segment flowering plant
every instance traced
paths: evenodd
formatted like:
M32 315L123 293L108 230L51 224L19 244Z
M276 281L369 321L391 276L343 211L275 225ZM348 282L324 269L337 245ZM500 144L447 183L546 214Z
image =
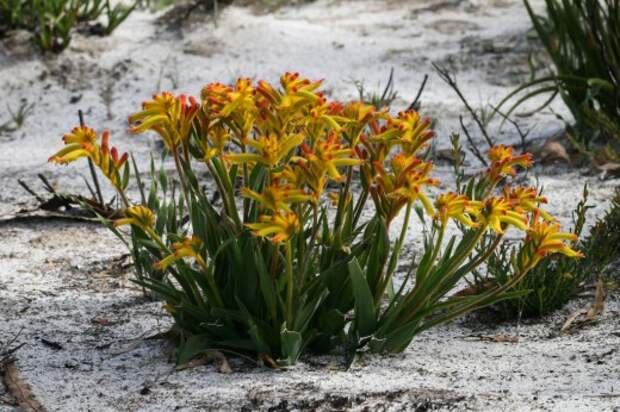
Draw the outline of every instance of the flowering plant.
M412 110L393 115L360 102L329 102L320 90L321 82L301 78L298 74L284 73L279 88L264 81L238 80L234 86L212 83L202 89L200 103L193 98L163 93L144 103L143 110L128 117L132 133L156 132L173 158L180 189L168 191L168 178L152 169L153 181L148 197L141 189L141 204L131 204L125 192L130 175L125 158L109 147L107 132L99 145L95 132L83 126L65 136L66 147L49 159L64 164L85 156L93 160L118 191L125 207L124 217L113 222L117 235L127 237L116 227L130 225L130 243L137 267L146 274L135 281L156 293L165 303L165 309L173 316L180 335L179 363L211 348L251 357L273 366L294 363L305 350L324 352L340 344L379 351L403 351L418 332L509 296L508 290L536 265L541 255L558 252L571 256L578 255L564 243L573 236L558 231L551 216L538 207L543 200L528 188L507 188L497 194L496 186L507 176L532 163L531 155L514 155L511 148L500 146L489 151L491 167L469 183L468 193L442 193L431 200L428 189L440 183L431 177L432 164L418 155L434 136L430 121ZM456 283L484 263L501 242L509 226L526 233L515 276L505 285L470 296L447 296ZM413 262L397 290L394 275L406 238L413 209L432 222L421 259ZM198 175L207 170L214 191L210 198ZM392 242L389 231L404 210L399 236ZM445 237L451 220L462 228L462 236ZM490 233L494 240L481 248L482 239Z

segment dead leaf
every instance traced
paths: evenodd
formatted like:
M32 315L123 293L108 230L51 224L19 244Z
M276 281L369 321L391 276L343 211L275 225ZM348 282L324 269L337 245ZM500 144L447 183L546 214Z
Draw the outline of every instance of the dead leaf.
M464 288L454 294L454 296L470 296L479 294L492 289L497 286L497 282L490 279L482 279L481 281L472 286Z
M606 298L606 294L603 281L600 278L597 283L596 288L595 296L593 305L589 309L586 314L586 320L593 321L601 314L604 309L604 303Z
M183 365L179 365L176 369L181 370L191 369L200 366L205 365L211 362L219 363L217 367L219 373L228 374L232 373L232 369L229 364L226 358L222 352L218 350L207 350L202 355L195 358Z
M265 353L259 353L259 358L268 366L274 369L279 369L280 367L277 363L272 357Z
M582 327L588 324L595 322L597 317L603 312L606 295L603 281L599 279L597 282L594 301L588 309L582 308L576 311L569 316L561 329L561 332L566 333Z
M570 157L565 147L557 140L549 140L537 151L536 158L542 163L554 163L559 162L570 163Z
M620 171L620 163L610 162L606 162L608 163L599 164L595 164L596 168L604 172L609 173L616 173Z
M92 319L91 322L102 326L109 326L114 324L116 322L114 322L109 319L105 318L98 317Z
M47 410L35 397L29 385L21 379L18 368L16 366L15 362L12 362L7 365L3 376L4 382L8 390L16 400L20 408L28 412L46 412Z
M490 342L501 343L519 343L519 337L512 335L496 335L492 336L484 335L470 335L465 338L474 338L478 340Z

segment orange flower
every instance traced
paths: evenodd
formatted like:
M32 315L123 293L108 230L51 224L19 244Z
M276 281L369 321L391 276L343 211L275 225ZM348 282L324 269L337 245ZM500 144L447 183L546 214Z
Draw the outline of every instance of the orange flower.
M271 168L276 167L282 159L289 155L289 153L303 141L304 136L300 134L290 135L279 138L276 134L271 134L267 136L261 136L256 139L252 139L247 142L247 145L255 149L255 153L229 153L224 156L225 159L233 163L259 163Z
M395 145L400 145L405 153L412 155L425 145L429 140L435 136L434 132L430 128L433 122L428 118L422 119L416 111L413 110L399 113L398 118L389 117L386 125L378 130L374 130L375 134L369 138L371 141L377 143L383 143L387 145L388 149Z
M174 252L163 259L155 263L154 266L157 270L165 270L172 264L186 257L190 257L196 260L201 267L206 268L206 263L202 255L202 242L197 236L193 236L190 238L186 238L179 242L172 243L171 247Z
M264 188L260 194L245 187L240 190L242 196L248 198L252 199L260 203L262 207L271 211L276 212L280 210L290 211L289 203L310 202L314 200L313 196L308 195L304 190L296 188L291 184L282 185L280 184L273 184Z
M388 223L397 215L401 208L407 204L420 200L425 209L431 216L435 213L432 204L428 198L422 191L423 186L438 185L439 181L428 176L432 169L432 163L423 162L415 157L401 152L390 161L391 171L387 172L380 162L373 163L376 173L375 184L369 189L376 205Z
M398 139L398 141L406 153L413 154L415 153L426 144L426 142L435 136L434 132L430 129L432 122L430 118L421 118L417 112L413 110L405 112L400 112L397 119L394 123L401 133Z
M357 146L361 137L369 124L377 118L384 115L384 112L377 112L374 106L366 104L360 101L347 103L340 111L339 118L345 119L342 121L344 129L343 135L352 147Z
M322 175L326 173L334 180L339 181L344 177L339 173L338 168L345 166L352 166L362 164L361 160L353 158L354 150L346 147L339 143L339 136L332 132L327 139L323 140L317 141L314 149L310 148L307 144L302 144L301 149L304 156L297 156L291 159L304 168L313 168L318 172L317 175Z
M169 150L174 151L181 143L186 145L191 129L192 123L200 107L192 96L188 98L184 95L176 97L169 93L165 92L153 96L152 100L143 103L143 110L129 116L128 122L135 125L128 130L134 134L142 133L148 130L153 130L158 133Z
M437 197L435 201L435 208L436 210L434 218L440 221L442 225L446 225L448 219L451 218L461 222L464 226L475 227L479 225L471 219L470 214L479 215L479 210L476 202L472 203L465 195L458 195L451 192L446 194L442 194Z
M520 166L524 168L532 167L533 161L533 157L529 152L518 156L513 156L513 147L505 147L503 144L490 149L488 153L488 157L491 162L491 164L487 171L488 175L492 182L497 182L507 175L515 175L516 171L515 166Z
M261 215L257 223L245 224L248 228L254 231L254 235L267 238L274 243L279 243L290 239L301 227L298 217L293 213L286 213L282 214L278 213L273 215Z
M78 144L87 143L95 144L97 137L96 132L92 129L86 126L80 126L73 128L71 132L63 136L63 140L66 145L76 143Z
M504 196L513 206L517 210L536 213L548 221L555 221L556 219L544 210L539 208L538 205L542 203L546 204L548 200L544 197L539 195L535 189L531 187L527 188L521 187L510 189L506 186L504 189Z
M524 231L528 229L528 221L525 214L513 209L513 205L503 197L494 197L486 199L482 202L471 202L480 207L480 211L477 217L477 222L485 227L489 227L498 234L503 234L506 226L510 225Z
M146 231L150 231L155 224L155 215L152 210L146 207L141 205L136 205L138 206L133 206L125 210L125 217L117 220L114 222L114 226L129 225L135 226L142 229Z
M251 79L245 78L241 78L237 80L234 88L220 83L212 83L204 87L201 93L201 98L209 113L217 117L226 118L232 116L236 116L236 120L242 119L247 111L252 112L256 110L254 95L255 90Z
M85 127L75 127L71 133L64 136L63 139L66 143L65 147L49 158L48 161L60 164L66 164L83 157L89 158L101 171L117 189L122 190L126 184L121 177L121 169L125 164L128 158L128 154L126 153L119 157L118 151L115 147L109 148L109 139L110 135L108 131L102 132L102 137L101 146L97 142L97 135L92 129Z
M559 253L569 257L583 257L582 253L573 249L569 245L565 243L567 241L572 243L576 242L577 238L576 234L560 232L560 225L556 223L552 223L542 220L540 222L536 216L528 229L525 241L526 248L529 248L530 254L524 266L530 268L535 266L541 259L550 254Z

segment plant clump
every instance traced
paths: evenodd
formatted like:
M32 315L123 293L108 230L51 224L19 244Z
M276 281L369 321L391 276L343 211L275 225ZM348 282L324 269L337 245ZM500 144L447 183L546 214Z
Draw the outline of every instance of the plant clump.
M620 0L545 0L546 15L536 15L528 0L524 1L535 30L553 63L554 73L527 82L512 92L499 104L498 108L515 99L507 114L532 97L547 94L552 95L540 108L544 108L559 94L574 118L575 124L571 128L570 138L575 148L599 164L607 163L615 172L620 169Z
M588 190L584 187L583 197L573 213L573 222L571 247L585 257L577 260L564 254L541 256L540 263L527 274L512 290L524 292L521 296L500 302L496 307L509 319L543 316L560 308L584 289L587 284L603 276L605 270L620 254L620 193L615 195L605 216L596 222L588 235L577 242L576 238L582 233L586 220L586 211L592 207L587 204ZM475 288L479 291L509 282L515 272L513 260L520 252L519 247L505 243L491 255L487 263L487 275L476 274L474 284Z
M86 27L90 32L102 35L109 35L123 22L136 7L136 3L129 6L117 1L113 6L110 0L0 0L0 36L12 30L26 30L32 33L34 42L42 52L59 52L65 49L69 45L73 31L80 27ZM98 18L105 17L105 24L97 23Z
M132 134L153 132L161 139L175 164L177 184L151 166L151 187L147 194L137 172L134 177L140 190L140 202L132 203L125 192L131 178L127 158L109 145L107 132L101 139L88 127L78 127L64 138L66 146L49 160L66 164L83 157L91 159L116 188L124 205L124 216L108 226L131 248L138 275L136 282L157 295L173 318L179 337L178 362L183 363L206 350L217 349L249 357L271 366L294 364L304 352L328 352L336 347L381 352L402 352L418 333L479 308L516 296L511 290L548 255L559 253L571 258L582 256L570 246L577 235L561 232L533 189L514 186L498 188L520 169L532 166L532 156L500 145L489 150L489 168L468 181L466 192L432 194L439 182L432 175L433 165L420 154L434 137L430 120L411 110L394 115L361 102L330 102L320 90L322 82L308 80L295 73L284 73L278 87L265 81L238 80L233 86L213 82L202 89L200 99L162 92L144 103L142 110L128 117ZM488 261L510 230L523 233L521 247L514 261L515 273L506 283L470 296L450 295L455 285ZM424 246L420 256L409 261L406 273L395 276L414 213L427 229L419 231ZM460 234L448 235L453 224L461 228Z

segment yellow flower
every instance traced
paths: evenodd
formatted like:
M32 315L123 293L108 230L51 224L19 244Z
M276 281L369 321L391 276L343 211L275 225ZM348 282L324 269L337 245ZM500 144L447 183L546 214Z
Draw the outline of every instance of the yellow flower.
M254 231L254 235L267 238L276 244L287 240L293 236L299 230L301 226L296 214L288 212L290 213L279 213L272 215L261 215L258 222L246 224L248 228Z
M516 174L515 166L520 166L524 168L532 167L533 161L533 157L529 152L518 156L513 156L513 147L505 147L503 144L490 149L488 153L488 157L491 162L491 164L487 171L487 173L490 179L495 182L500 181L504 176Z
M440 221L442 225L446 225L449 218L455 219L466 226L475 227L479 225L471 219L470 214L474 214L475 215L479 213L476 203L472 203L465 195L458 195L451 192L446 194L442 194L437 197L435 201L435 208L436 210L434 218Z
M96 132L92 129L86 126L80 126L73 128L71 132L63 136L63 140L65 144L75 144L89 143L93 144L96 143L97 136Z
M525 242L526 247L530 247L530 255L525 265L530 268L535 266L541 259L550 254L559 253L569 257L583 257L582 253L571 248L565 241L574 243L577 239L576 235L572 233L560 232L560 225L556 223L551 223L544 220L540 221L535 217L528 230Z
M306 121L302 122L308 129L309 135L315 137L326 127L334 131L339 132L342 128L340 123L350 123L349 119L336 115L340 110L340 106L337 102L336 104L327 103L327 99L320 93L316 93L319 98L310 108L308 116L305 116ZM311 141L315 141L314 137Z
M342 107L341 112L343 113L340 115L349 121L344 124L344 132L343 134L351 145L353 147L357 146L360 138L369 124L375 120L379 116L384 114L380 112L377 112L374 106L359 101L349 103Z
M394 123L395 125L401 132L398 138L398 141L406 153L411 154L415 153L426 144L426 142L435 136L435 134L430 128L433 122L428 118L421 118L415 110L408 111L399 113L398 118Z
M297 170L295 170L291 164L287 164L271 172L271 179L273 183L278 183L282 182L287 183L299 188L303 186L303 180Z
M315 168L319 175L326 173L334 180L341 181L344 177L338 172L338 167L359 165L363 162L359 159L353 158L354 150L350 148L347 148L338 142L339 138L337 134L331 133L327 139L318 141L313 149L306 144L302 144L301 147L304 157L298 156L293 159L298 164L305 168Z
M493 197L487 199L482 202L471 202L480 207L480 211L477 217L477 222L486 228L489 227L499 234L503 234L505 227L501 225L511 225L525 232L528 228L528 220L524 213L514 210L512 204L503 197Z
M66 144L65 147L49 158L48 161L60 164L66 164L83 157L90 158L93 162L118 190L124 189L121 177L121 169L128 159L128 154L126 153L119 157L118 151L115 147L109 148L109 141L110 135L107 130L102 133L102 138L101 145L97 144L97 138L96 134L93 130L86 127L73 128L73 132L62 137Z
M260 113L259 118L265 121L261 123L265 128L277 118L277 123L283 121L286 123L292 120L299 120L303 117L306 124L313 116L298 116L298 119L290 119L294 115L299 115L302 109L306 109L306 115L307 115L308 106L313 105L319 108L326 102L322 93L314 91L322 85L322 81L318 81L314 82L304 78L300 78L299 73L292 73L286 72L280 79L280 83L283 89L282 91L278 90L270 84L262 80L258 82L256 104L259 108ZM317 110L322 111L322 108Z
M278 184L273 184L264 188L260 194L245 187L240 190L242 196L248 198L252 199L260 203L264 208L276 213L279 210L284 210L290 212L289 204L303 202L311 202L314 198L306 193L304 190L296 188L291 184L282 185Z
M293 73L287 72L280 78L280 82L284 90L284 94L280 100L279 104L279 108L284 109L292 108L299 105L314 102L320 99L321 95L314 92L322 84L322 80L314 82L304 78L300 78L299 73Z
M536 213L548 221L555 221L556 219L544 210L537 206L542 203L547 203L547 199L544 197L539 195L535 188L531 188L519 187L511 189L504 187L504 196L513 206L517 210Z
M165 270L173 263L187 257L193 258L198 262L201 267L206 267L206 263L202 256L202 242L197 236L193 236L190 238L186 238L179 242L172 243L171 247L174 252L153 265L158 270Z
M422 191L424 186L440 184L438 180L429 177L432 167L432 163L423 162L415 157L402 153L393 157L390 163L391 171L387 172L380 162L374 162L373 165L377 174L374 178L375 184L370 188L370 192L376 204L388 223L392 220L405 205L420 200L428 215L435 215L432 203Z
M342 111L342 115L347 118L351 119L354 123L366 124L372 120L376 111L375 107L373 105L369 105L361 101L354 101L356 102L351 102L343 106Z
M135 124L128 130L132 133L142 133L149 130L156 131L160 136L169 150L175 150L181 143L186 144L191 130L192 123L200 108L195 99L191 95L188 99L184 94L176 97L169 93L165 92L154 96L152 100L144 102L142 111L132 114L128 119L129 124Z
M125 210L125 217L117 220L114 222L114 226L129 225L135 226L146 231L150 231L155 224L155 215L150 209L146 207L141 205L136 205L138 206L133 206Z
M268 136L261 136L257 139L252 139L247 142L247 145L254 149L256 153L229 153L224 156L225 159L233 163L259 163L271 168L277 166L283 158L284 158L303 141L304 136L300 134L290 135L279 138L273 133Z
M65 144L65 147L49 158L48 161L60 164L66 164L74 161L82 157L90 157L93 146L97 144L97 135L94 130L86 126L80 126L72 129L71 133L64 135L62 139Z
M209 123L209 119L201 112L197 118L198 122L197 131L198 129L198 137L196 140L201 151L201 156L203 161L208 161L214 157L222 155L227 145L231 139L230 131L220 122L215 122Z
M237 120L243 119L245 114L256 110L256 106L254 96L254 88L251 79L245 78L241 78L237 80L234 88L220 83L211 83L204 87L201 93L201 98L209 113L217 117L226 118L233 116Z
M386 144L388 149L395 145L400 145L406 154L413 155L431 139L436 135L430 128L433 122L428 118L421 118L416 111L411 110L404 112L400 112L397 118L387 116L387 124L380 128L374 130L375 134L370 137L370 142Z

